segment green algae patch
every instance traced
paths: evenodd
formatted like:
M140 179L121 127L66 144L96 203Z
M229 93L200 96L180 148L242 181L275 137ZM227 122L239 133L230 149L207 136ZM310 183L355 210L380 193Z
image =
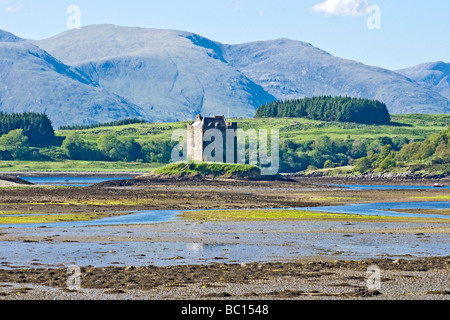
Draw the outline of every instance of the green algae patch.
M404 218L381 216L369 216L345 214L337 214L322 212L316 212L297 210L278 209L270 210L265 209L259 210L250 209L252 210L215 210L207 211L183 212L183 218L187 220L198 221L251 221L300 220L334 221L348 221L352 220L359 221L381 221L385 220L392 221L408 221L412 219L408 218Z
M421 197L412 197L412 199L422 199L439 200L450 200L450 195L443 195L441 196L437 196Z
M29 224L52 223L62 222L85 221L90 221L107 217L112 216L112 214L106 213L80 214L47 214L25 213L8 213L0 217L0 225L19 224Z

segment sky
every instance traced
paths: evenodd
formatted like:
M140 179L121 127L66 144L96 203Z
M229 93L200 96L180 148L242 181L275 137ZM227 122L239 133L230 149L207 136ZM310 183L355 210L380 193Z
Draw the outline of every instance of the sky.
M116 1L107 0L0 0L0 29L10 32L20 37L35 40L47 38L74 27L108 23L120 26L131 26L149 28L182 30L196 33L215 41L228 44L237 44L255 41L285 38L307 42L338 57L355 60L365 64L396 70L427 62L441 61L450 62L450 20L448 16L450 9L450 0L440 0L272 0L138 0Z

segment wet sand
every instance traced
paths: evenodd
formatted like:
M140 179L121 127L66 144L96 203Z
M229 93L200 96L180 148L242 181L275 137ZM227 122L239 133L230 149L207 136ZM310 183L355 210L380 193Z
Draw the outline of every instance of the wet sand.
M0 193L0 211L14 211L45 212L86 213L96 210L102 212L133 211L140 210L187 209L223 209L256 208L312 207L350 203L428 201L426 197L449 197L450 189L402 190L353 190L342 188L338 188L300 180L299 182L204 181L153 182L140 185L120 187L111 186L79 188L75 187L62 188L40 187L13 189L3 189Z
M445 251L449 242L449 225L444 223L390 223L320 222L238 223L207 223L182 221L155 225L83 228L83 232L76 228L0 229L0 242L9 248L36 248L45 244L51 252L59 245L88 246L101 258L110 256L103 265L75 261L81 268L81 292L67 291L67 267L70 257L59 266L47 266L42 256L35 256L34 267L18 265L7 256L0 257L0 299L249 299L449 299L450 259ZM0 211L17 211L59 213L111 212L123 214L134 210L308 207L364 202L390 202L423 201L416 198L447 197L450 192L446 190L346 190L303 181L297 182L233 182L202 181L198 182L173 182L121 187L0 189ZM198 246L187 250L186 244L221 245L206 261L188 259L187 253L198 252ZM380 290L367 290L367 267L373 264L379 266L382 271L382 286ZM242 246L261 249L269 261L239 259ZM352 249L338 250L341 244L349 246L359 244L368 250L366 255L362 252L352 258ZM140 245L154 245L163 259L155 261ZM389 257L390 252L377 251L377 245L386 250L386 244L401 249ZM435 246L442 251L439 257L431 257L427 250ZM318 246L309 253L310 243L336 245L332 249ZM272 261L264 249L280 254ZM126 252L130 248L127 244L137 246L127 255L121 255L120 248ZM230 248L238 248L231 259ZM27 256L37 255L32 249ZM100 250L103 245L109 250Z

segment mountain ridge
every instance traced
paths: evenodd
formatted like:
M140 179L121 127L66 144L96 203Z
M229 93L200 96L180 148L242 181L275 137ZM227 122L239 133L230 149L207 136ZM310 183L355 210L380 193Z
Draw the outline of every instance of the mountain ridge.
M17 50L8 57L16 56L16 61L5 58L0 64L3 88L15 88L14 94L4 89L0 90L0 111L39 111L50 112L49 116L56 125L87 124L119 120L129 116L157 122L190 120L198 113L209 115L224 115L229 113L233 117L253 117L258 107L275 100L284 100L326 95L373 99L385 102L391 113L449 113L450 89L436 89L437 85L427 83L408 75L405 70L393 71L337 57L306 42L284 38L233 45L224 44L187 31L114 26L109 24L87 26L80 29L69 30L44 40L30 40L22 39L8 32L0 30L0 48L6 58L5 47L15 43ZM8 64L16 64L15 75L11 80L7 76L11 69ZM34 63L18 68L25 56ZM33 81L26 76L28 70L32 70ZM20 83L25 94L20 99ZM40 73L37 66L45 63ZM58 90L64 88L65 95ZM77 102L83 106L78 109Z
M398 70L397 72L406 76L412 80L420 84L425 87L435 91L450 100L450 63L446 63L442 61L438 61L436 62L430 62L417 65L409 68Z
M98 25L83 28L79 30L68 31L53 38L34 42L64 62L73 66L90 76L104 88L125 97L132 102L141 106L145 115L161 121L187 120L199 113L207 115L224 114L230 109L232 116L252 117L260 105L276 99L227 63L223 56L220 44L192 33L175 30L164 30ZM75 49L78 45L86 49L80 52Z
M391 113L415 113L423 105L434 113L449 112L449 101L436 92L423 87L404 76L393 71L374 66L367 66L359 62L335 57L327 52L297 40L281 39L280 40L262 41L230 46L227 51L230 61L248 77L279 99L283 100L325 95L338 96L349 96L359 98L366 98L379 100L387 104ZM284 45L283 48L295 47L295 50L280 50L279 47ZM406 90L410 95L399 95ZM426 99L430 103L423 103ZM285 61L281 66L280 61Z
M66 124L77 123L101 122L114 119L117 115L127 117L131 116L141 117L138 106L130 104L123 98L102 89L84 74L72 67L64 64L43 50L29 42L20 40L21 41L0 41L0 73L1 77L0 100L0 111L11 113L18 112L29 112L46 113L56 127Z

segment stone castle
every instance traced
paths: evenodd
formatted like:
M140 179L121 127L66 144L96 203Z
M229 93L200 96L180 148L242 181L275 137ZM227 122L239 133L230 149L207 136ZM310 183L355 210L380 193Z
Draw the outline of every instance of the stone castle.
M236 163L237 146L236 139L237 123L228 122L225 120L225 116L203 117L199 114L195 121L187 126L187 161L212 162L218 162L217 159L224 159L220 162ZM218 142L216 137L211 138L207 131L210 129L218 129L210 131L213 135L219 132L223 142L222 155L216 154L211 157L211 153L204 150L214 143L216 147ZM234 158L230 160L230 151ZM232 141L226 141L231 138L234 140ZM220 148L215 148L214 152ZM228 158L227 155L227 149L228 151Z

